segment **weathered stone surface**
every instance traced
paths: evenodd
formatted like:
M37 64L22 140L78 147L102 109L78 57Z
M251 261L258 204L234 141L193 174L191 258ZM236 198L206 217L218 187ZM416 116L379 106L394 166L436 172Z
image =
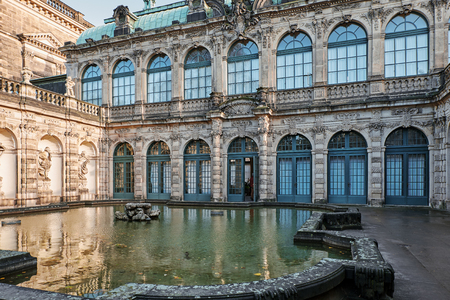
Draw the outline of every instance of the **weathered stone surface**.
M127 203L125 206L125 213L119 211L115 212L115 218L119 220L145 221L149 221L152 219L158 218L160 214L160 210L151 210L151 203Z
M33 257L27 252L23 252L4 250L0 250L0 277L7 274L21 271L37 267L37 258Z

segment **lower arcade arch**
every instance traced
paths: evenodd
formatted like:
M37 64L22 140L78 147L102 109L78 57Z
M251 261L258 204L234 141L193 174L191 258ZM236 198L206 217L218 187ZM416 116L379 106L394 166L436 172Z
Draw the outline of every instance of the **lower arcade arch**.
M328 145L328 203L351 204L366 204L367 192L367 143L362 135L354 131L348 132L338 132L332 137Z
M385 168L386 170L385 183L386 204L395 205L428 205L429 183L429 161L428 140L423 132L414 128L398 128L389 134L385 143L386 148L385 157Z
M228 149L228 201L231 202L256 201L259 199L259 158L258 154L259 152L258 147L252 138L244 137L246 138L237 138L232 141Z
M211 201L211 153L210 148L206 142L202 140L194 140L189 142L184 151L184 201Z
M147 154L147 199L170 199L171 191L171 168L170 151L168 146L165 142L159 141L157 142L153 142L148 149Z
M116 148L114 152L113 160L114 178L113 197L123 199L134 199L134 153L133 149L131 145L127 143L120 143Z
M311 192L312 186L311 179L312 175L311 170L311 144L308 139L301 135L288 135L283 138L278 145L277 150L277 202L298 202L311 203Z
M16 199L17 189L17 151L16 140L13 134L9 130L5 129L0 129L0 205L9 205L14 204L7 201Z

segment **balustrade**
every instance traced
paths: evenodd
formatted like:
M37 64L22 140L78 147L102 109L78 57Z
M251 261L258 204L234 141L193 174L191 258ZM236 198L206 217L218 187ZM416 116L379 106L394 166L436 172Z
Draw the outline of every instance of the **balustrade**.
M276 98L275 103L278 105L292 104L295 103L312 101L313 100L314 90L311 88L304 88L306 89L285 90L277 91L276 94Z
M389 79L385 81L385 92L388 93L411 92L426 90L431 90L433 87L432 80L431 76L427 75L427 76L408 77L402 78Z
M181 113L198 112L207 112L212 109L212 102L210 98L204 98L204 99L184 100L181 101L182 107L181 111L183 112Z
M339 99L356 97L367 96L369 95L369 83L365 82L361 82L359 83L351 83L347 84L335 85L327 87L327 98L330 99Z
M0 91L8 93L18 95L20 94L20 90L21 84L18 82L17 82L3 78L0 77Z
M132 119L135 113L135 106L133 105L126 105L124 106L115 106L110 108L110 118L113 119Z

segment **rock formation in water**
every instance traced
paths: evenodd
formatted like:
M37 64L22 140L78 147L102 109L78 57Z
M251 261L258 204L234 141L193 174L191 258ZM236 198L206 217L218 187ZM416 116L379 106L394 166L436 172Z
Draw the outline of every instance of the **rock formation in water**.
M121 212L117 211L115 213L115 218L119 220L134 221L148 221L158 218L160 214L160 210L151 210L151 203L127 203L125 206L125 212Z

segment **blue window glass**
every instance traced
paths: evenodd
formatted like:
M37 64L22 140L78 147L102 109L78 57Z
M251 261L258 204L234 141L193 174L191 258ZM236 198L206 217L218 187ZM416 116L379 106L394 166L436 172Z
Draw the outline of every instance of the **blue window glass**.
M231 95L251 93L255 93L259 86L259 67L258 48L255 43L249 40L244 41L240 41L234 44L229 51L228 60L228 94Z
M342 25L336 28L330 35L328 42L328 84L335 84L364 81L367 80L367 39L365 30L361 27L355 24L350 24L348 25Z
M277 152L277 157L278 191L277 200L280 202L311 202L311 145L308 139L301 135L288 135L283 138L278 145Z
M147 98L149 103L162 102L171 101L171 63L169 57L165 55L157 55L150 61L149 66L147 72L148 73L147 80Z
M340 132L335 134L331 139L328 145L329 151L328 181L329 203L343 203L366 204L367 148L367 144L363 136L356 132L351 131L349 132Z
M185 89L184 98L187 99L193 99L206 98L210 96L211 90L211 58L210 54L208 50L204 48L201 48L193 50L187 55L184 68L185 68L184 75L185 73L184 84L185 82L184 91Z
M134 197L134 159L133 155L134 153L132 147L127 143L123 143L118 145L115 151L113 160L114 168L114 198L119 198L130 199Z
M171 187L171 169L170 152L169 148L167 144L161 141L152 143L148 150L147 154L148 174L148 192L148 199L170 199Z
M428 200L427 184L428 180L428 141L425 135L419 130L412 128L399 128L391 133L386 140L386 204L414 205L428 205Z
M99 67L95 65L90 65L85 71L83 75L82 82L82 100L96 105L101 106L102 104L102 85L101 72Z
M113 82L113 106L129 105L135 103L135 84L134 67L133 63L129 60L123 60L118 62L114 69L113 76L112 74Z
M407 15L399 15L393 18L388 24L386 28L385 45L385 77L395 77L419 75L428 73L428 25L424 18L414 12Z
M210 149L207 143L202 140L196 140L191 142L185 147L184 158L184 193L186 201L209 201L211 196L211 168Z
M311 41L309 37L302 33L287 34L280 42L277 49L277 90L302 88L312 86L312 50Z

